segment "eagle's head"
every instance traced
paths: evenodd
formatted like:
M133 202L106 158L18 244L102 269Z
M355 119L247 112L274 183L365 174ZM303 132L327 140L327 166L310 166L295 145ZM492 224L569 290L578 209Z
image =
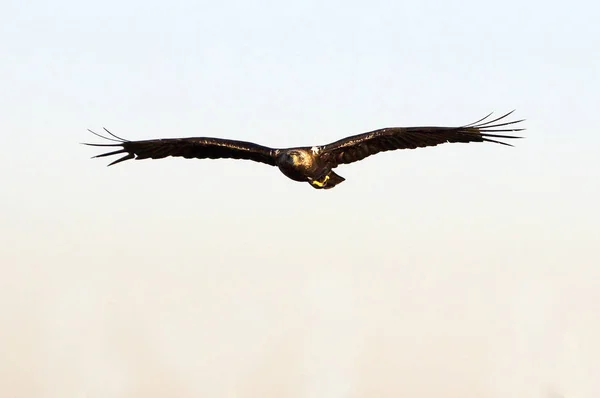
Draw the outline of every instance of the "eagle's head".
M283 174L292 179L298 181L306 181L307 176L312 175L316 165L316 161L309 150L301 148L290 149L282 150L277 156L277 166Z
M294 166L297 167L309 168L313 163L313 157L308 151L304 150L297 149L293 149L286 152L286 160Z

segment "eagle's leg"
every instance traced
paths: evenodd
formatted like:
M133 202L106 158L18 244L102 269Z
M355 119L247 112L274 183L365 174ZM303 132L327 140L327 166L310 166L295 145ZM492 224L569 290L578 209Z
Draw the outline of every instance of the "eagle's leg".
M327 182L330 178L330 176L329 175L325 175L324 177L319 180L320 179L316 179L310 180L310 184L317 189L324 189L327 183Z
M332 171L330 171L322 177L316 179L312 179L308 182L316 189L329 189L346 180Z

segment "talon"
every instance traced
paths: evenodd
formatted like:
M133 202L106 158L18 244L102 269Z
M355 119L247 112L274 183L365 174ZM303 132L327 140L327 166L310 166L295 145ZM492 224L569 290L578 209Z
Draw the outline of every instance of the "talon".
M314 180L311 181L311 184L319 187L323 187L330 178L329 174L328 176L327 174L323 179L322 181Z

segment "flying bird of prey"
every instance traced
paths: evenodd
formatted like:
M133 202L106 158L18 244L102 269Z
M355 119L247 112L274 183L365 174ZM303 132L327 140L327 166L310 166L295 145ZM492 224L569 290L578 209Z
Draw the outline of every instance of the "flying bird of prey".
M329 189L346 180L333 171L337 166L358 161L380 152L401 149L413 149L447 143L489 142L513 146L497 139L523 138L515 136L497 134L525 130L513 126L524 120L505 121L514 110L502 116L488 121L491 114L475 122L459 127L390 127L348 137L326 145L277 149L263 146L249 142L207 137L174 138L132 141L123 139L104 129L112 137L106 137L89 130L92 133L104 139L115 142L110 144L84 144L102 147L121 147L121 149L96 156L101 157L123 153L127 155L109 164L109 166L129 159L159 159L171 156L188 158L205 159L229 158L250 160L278 167L283 174L294 181L307 182L316 189Z

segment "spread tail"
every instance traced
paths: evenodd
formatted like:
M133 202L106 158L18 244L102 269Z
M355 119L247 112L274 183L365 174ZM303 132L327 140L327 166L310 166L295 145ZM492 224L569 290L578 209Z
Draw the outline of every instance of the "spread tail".
M334 171L330 171L325 175L318 179L310 180L310 184L316 189L329 189L334 187L346 179L338 175Z

